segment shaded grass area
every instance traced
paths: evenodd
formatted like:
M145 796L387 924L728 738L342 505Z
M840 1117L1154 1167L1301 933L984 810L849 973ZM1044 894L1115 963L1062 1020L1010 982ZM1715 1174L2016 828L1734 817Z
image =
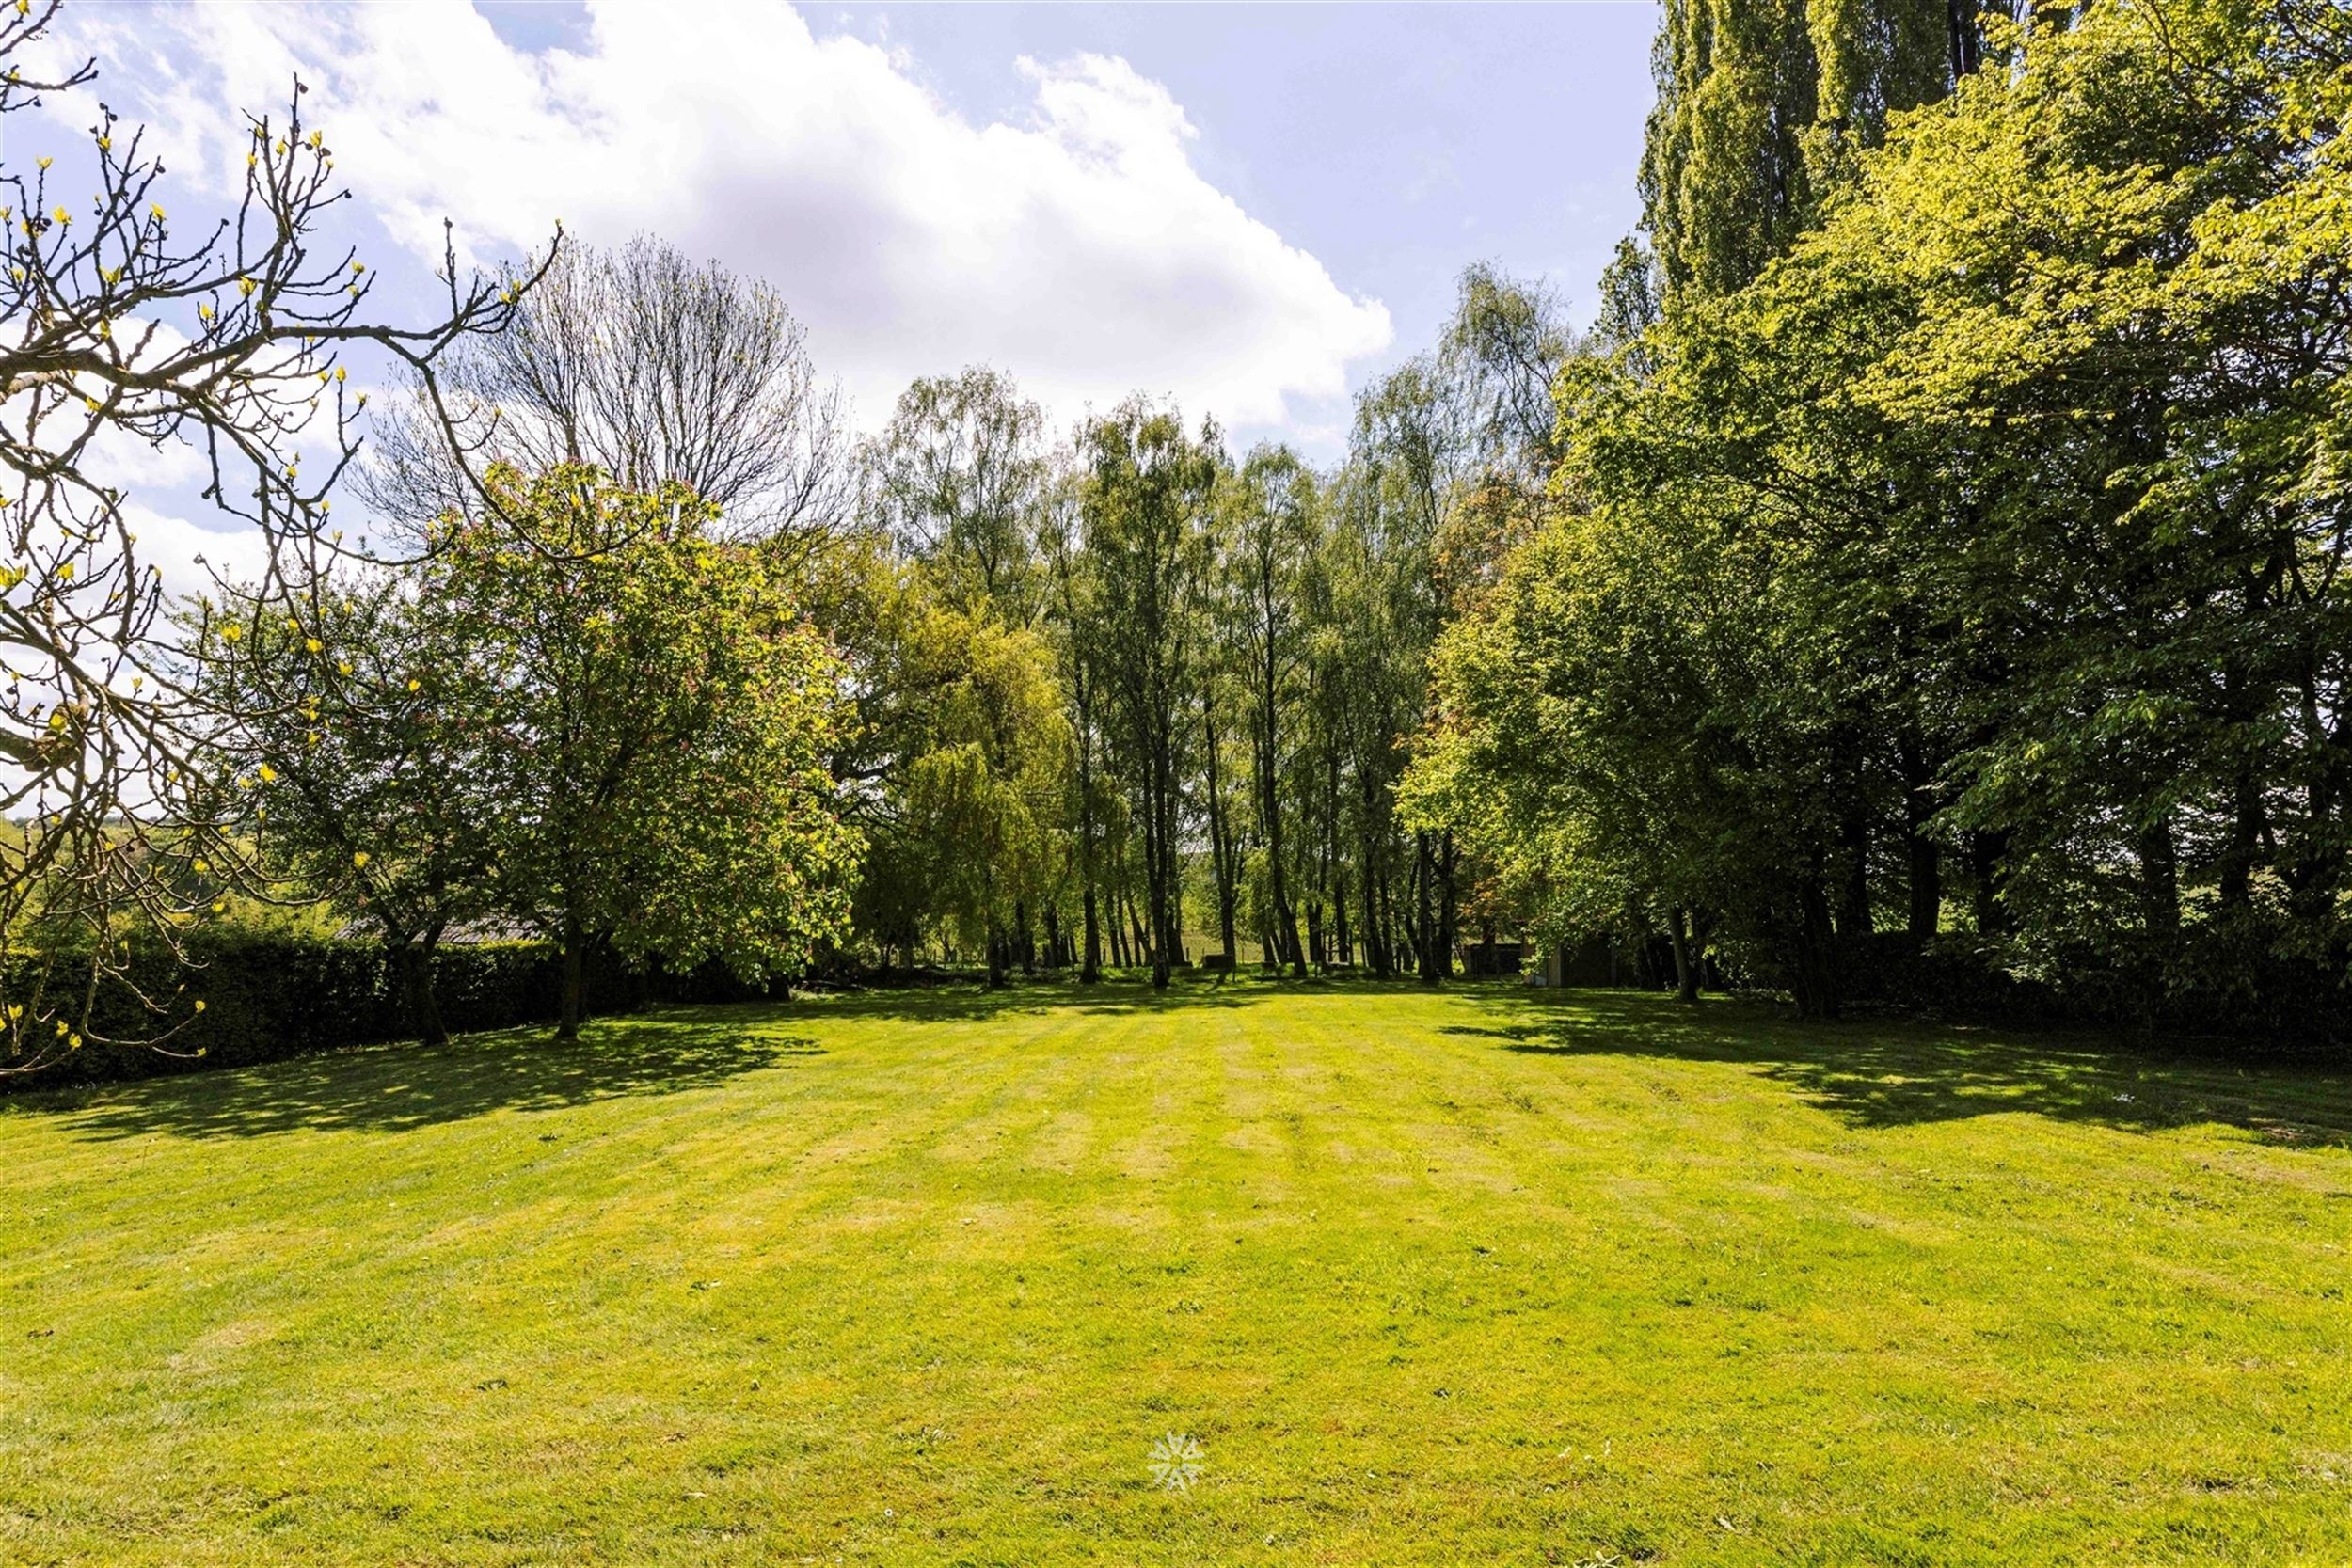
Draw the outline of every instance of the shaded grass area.
M1385 990L1234 981L1158 997L1136 986L882 993L606 1022L575 1048L508 1034L16 1101L0 1122L0 1560L35 1562L1328 1563L2336 1561L2352 1539L2352 1083L2109 1053L2090 1042L1909 1026L1803 1026L1769 1011L1617 993ZM1152 1447L1173 1433L1199 1445L1189 1488L1158 1485Z

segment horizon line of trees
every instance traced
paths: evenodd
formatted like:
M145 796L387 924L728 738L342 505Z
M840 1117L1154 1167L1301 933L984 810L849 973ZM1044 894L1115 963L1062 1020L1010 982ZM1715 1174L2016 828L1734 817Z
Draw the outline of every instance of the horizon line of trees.
M0 590L0 639L18 650L0 725L29 816L2 851L0 930L82 966L1 1004L12 1071L56 1060L132 938L223 917L232 897L328 905L372 925L401 960L429 1035L434 944L473 922L520 923L561 946L573 1032L590 962L723 963L750 978L953 951L987 970L1141 968L1164 987L1203 931L1221 963L1446 979L1466 929L1666 950L1684 996L1712 980L1788 991L1808 1014L1898 991L1945 1001L2022 976L2138 1022L2338 1031L2352 948L2352 211L2341 127L2352 105L2352 21L2326 0L2103 0L1974 13L1939 0L1669 0L1642 178L1645 220L1602 277L1597 320L1579 335L1547 289L1473 265L1439 340L1362 390L1344 459L1326 469L1140 395L1057 435L1005 374L984 366L915 382L863 441L774 291L645 238L611 252L571 245L451 293L447 319L412 331L358 322L366 268L309 253L332 164L317 133L257 122L250 208L271 217L275 247L240 262L228 229L175 250L135 134L92 133L107 180L94 230L22 223L9 400L19 564ZM167 606L104 479L78 467L104 431L207 442L217 472L249 470L268 569ZM407 368L363 461L332 353L357 340ZM113 324L194 302L199 327L164 385ZM350 478L373 504L376 544L330 527L326 490ZM304 474L292 440L320 420L337 433L329 472ZM0 83L0 115L87 78ZM39 37L54 8L0 20L0 56Z

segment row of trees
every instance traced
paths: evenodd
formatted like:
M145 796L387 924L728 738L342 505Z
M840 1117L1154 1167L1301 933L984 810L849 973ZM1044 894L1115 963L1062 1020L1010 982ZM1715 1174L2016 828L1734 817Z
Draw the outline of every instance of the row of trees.
M430 1034L432 949L453 929L532 929L564 947L569 1031L594 956L788 976L816 962L977 956L989 969L1143 967L1164 985L1200 931L1223 960L1444 978L1465 927L1606 937L1670 949L1687 995L1713 967L1831 1012L1894 965L1953 956L2186 1019L2265 1003L2311 1021L2340 1001L2352 864L2345 475L2347 22L2323 0L2182 0L1975 14L1922 0L1674 4L1661 39L1641 235L1622 247L1581 340L1544 290L1472 267L1441 339L1361 393L1347 457L1327 472L1140 397L1061 432L991 369L915 382L878 436L858 442L773 293L646 240L609 254L573 248L451 293L446 319L416 330L364 325L365 266L314 255L332 156L300 122L257 122L245 218L175 251L135 137L100 123L94 227L14 173L11 339L0 342L15 549L0 617L14 660L0 732L22 828L7 841L5 930L85 966L80 1014L134 926L172 936L245 895L334 901L402 954ZM114 488L85 469L105 432L195 441L269 545L268 568L167 616ZM0 1006L19 1067L72 1048L73 1007L44 969ZM361 341L405 368L361 465L335 348ZM374 546L329 528L327 488L352 467L373 506ZM39 37L48 10L0 22L0 54ZM325 426L334 441L324 475L293 444ZM23 71L0 87L0 113L38 91Z
M1710 34L1722 8L1670 5L1645 180L1648 246L1628 248L1609 293L1628 308L1557 386L1564 454L1549 515L1440 641L1436 722L1414 767L1415 819L1454 824L1551 924L1669 934L1693 989L1703 942L1824 1014L1903 954L1960 948L2147 1021L2335 1029L2352 930L2352 646L2345 368L2352 347L2352 181L2342 134L2352 98L2352 21L2322 0L2172 0L2041 8L1960 25L1940 2L1851 0L1837 8L1734 8L1760 34L1735 51Z
M0 928L35 964L5 963L10 1070L39 1068L81 1042L99 985L124 974L125 942L180 935L253 900L333 907L399 955L422 1033L439 1034L430 985L435 947L452 933L534 932L563 947L568 1034L596 956L787 976L835 955L906 958L941 945L1010 967L1136 965L1163 984L1203 927L1230 965L1247 939L1294 974L1323 963L1442 976L1464 918L1494 919L1493 884L1447 823L1408 827L1396 812L1406 739L1428 717L1427 656L1441 626L1524 525L1554 459L1549 386L1572 344L1545 293L1474 268L1444 341L1365 393L1348 461L1322 474L1281 447L1233 454L1215 427L1140 397L1064 435L988 369L914 384L880 436L859 444L773 292L645 240L609 253L570 246L465 286L447 259L448 313L418 328L364 322L373 273L352 254L322 254L333 151L301 119L300 86L287 119L255 121L243 208L176 247L139 137L103 115L90 133L101 186L82 229L39 177L11 173L15 341L4 346L18 563L0 595L0 632L14 649L6 739L15 811ZM139 561L121 490L82 466L120 436L203 451L212 499L258 528L266 566L175 607ZM365 457L339 347L388 356L399 395L371 415ZM88 82L89 68L9 73L0 112ZM0 23L0 55L38 45L56 5ZM356 480L368 514L361 539L330 523L331 493ZM161 1038L198 1004L154 998Z
M993 978L1041 962L1072 964L1090 979L1108 962L1148 967L1158 985L1186 958L1187 931L1203 931L1228 967L1249 941L1276 969L1345 965L1437 980L1450 972L1462 921L1498 918L1492 888L1446 824L1411 829L1398 816L1396 786L1429 701L1426 656L1445 619L1529 514L1552 460L1549 384L1573 345L1549 295L1476 267L1442 341L1364 393L1347 462L1324 474L1280 445L1233 454L1214 423L1190 426L1179 409L1140 397L1086 421L1061 445L1007 378L986 368L914 385L862 457L862 524L829 615L858 675L861 743L839 769L873 846L857 904L860 933L907 961L937 941L983 957Z
M1136 966L1164 985L1201 928L1230 967L1252 940L1275 967L1446 974L1465 909L1491 923L1497 911L1449 828L1407 829L1395 812L1405 741L1427 712L1426 654L1452 605L1483 574L1551 462L1548 385L1570 345L1546 295L1475 269L1445 341L1366 394L1350 461L1327 476L1279 446L1234 456L1213 426L1136 398L1053 442L1041 411L989 369L914 384L879 436L853 446L787 312L765 289L643 240L618 254L570 249L517 295L513 327L455 347L397 404L362 481L392 544L283 591L232 584L188 612L193 693L210 716L208 763L230 791L190 877L290 902L326 896L399 954L422 1032L436 1036L432 953L449 932L531 931L565 954L564 1033L576 1030L594 958L689 967L715 958L748 978L944 949L983 959L993 981L1015 968Z

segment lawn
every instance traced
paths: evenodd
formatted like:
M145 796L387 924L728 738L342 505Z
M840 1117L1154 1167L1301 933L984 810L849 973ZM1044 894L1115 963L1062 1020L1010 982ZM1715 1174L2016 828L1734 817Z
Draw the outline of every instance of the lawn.
M0 1562L1200 1564L2342 1561L2352 1548L2352 1081L2108 1054L2087 1043L1878 1023L1802 1027L1766 1009L1619 993L1232 985L1159 1001L1136 986L870 995L606 1022L576 1049L514 1034L26 1100L0 1108Z

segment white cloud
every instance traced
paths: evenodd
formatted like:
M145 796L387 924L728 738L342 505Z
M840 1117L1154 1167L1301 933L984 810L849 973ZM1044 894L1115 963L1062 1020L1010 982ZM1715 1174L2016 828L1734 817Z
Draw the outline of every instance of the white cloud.
M268 550L260 530L241 525L231 529L211 528L133 501L122 509L126 527L136 538L136 558L142 568L151 561L159 568L165 591L179 599L213 593L219 583L258 583L268 567Z
M809 324L822 369L844 377L866 422L879 420L908 377L983 361L1000 366L1063 416L1144 388L1237 424L1267 424L1344 394L1347 363L1384 349L1391 334L1386 308L1344 293L1323 267L1201 178L1189 158L1194 131L1168 92L1115 57L1019 63L1035 97L1025 123L972 124L946 108L888 48L848 37L818 38L785 6L595 4L581 53L511 50L468 5L432 4L336 8L216 6L157 10L85 8L82 40L110 65L109 91L148 86L141 107L212 169L242 177L237 105L270 106L297 68L311 88L306 113L326 130L339 167L403 245L437 260L444 214L487 248L520 249L543 243L555 219L596 244L648 230L771 281Z

